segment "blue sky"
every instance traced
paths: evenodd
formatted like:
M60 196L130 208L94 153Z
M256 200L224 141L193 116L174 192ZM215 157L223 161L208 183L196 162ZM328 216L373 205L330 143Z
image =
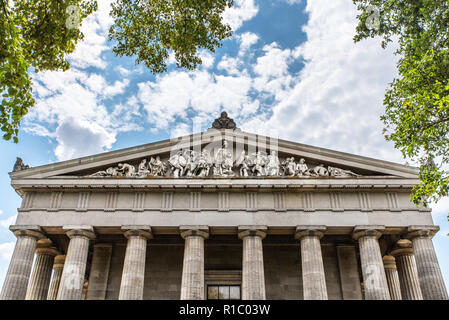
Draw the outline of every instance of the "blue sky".
M115 57L111 50L112 44L107 41L107 31L112 22L109 16L109 1L100 0L98 12L83 23L82 29L86 37L71 56L71 69L66 72L45 72L34 75L34 87L37 103L23 121L19 145L0 140L1 155L0 160L0 281L2 285L16 240L7 227L14 223L21 200L12 188L8 174L18 155L31 167L152 142L208 128L222 110L226 110L242 130L312 145L400 163L404 163L400 153L380 135L383 127L378 117L383 113L382 102L386 88L396 75L395 66L394 45L381 50L379 39L369 39L356 44L352 41L356 24L356 10L351 0L330 1L326 0L237 0L235 7L225 13L225 19L236 32L215 53L201 52L204 64L196 71L177 70L171 58L168 72L155 77L142 66L136 66L133 59ZM449 289L449 247L448 198L432 206L434 223L442 229L433 239L446 284Z

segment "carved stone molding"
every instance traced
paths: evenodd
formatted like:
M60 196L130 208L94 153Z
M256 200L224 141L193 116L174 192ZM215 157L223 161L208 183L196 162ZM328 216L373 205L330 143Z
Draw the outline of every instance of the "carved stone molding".
M146 225L126 225L128 226L123 226L120 228L124 231L124 235L128 240L129 238L130 237L135 236L142 237L148 239L152 239L153 237L152 230L151 232L151 227Z
M212 128L219 129L236 129L236 125L233 119L229 118L227 112L225 112L223 111L220 116L219 118L215 119L212 125Z
M377 239L381 238L382 232L385 228L385 226L375 225L377 226L373 226L369 225L371 226L356 226L353 231L353 237L356 241L357 240L362 237L368 236L372 237L376 237L376 239Z

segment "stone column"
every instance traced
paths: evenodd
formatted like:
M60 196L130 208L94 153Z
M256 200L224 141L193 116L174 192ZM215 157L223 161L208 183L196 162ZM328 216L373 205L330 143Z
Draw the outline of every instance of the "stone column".
M387 255L383 257L383 259L384 267L388 285L390 294L391 300L402 300L402 298L399 279L396 264L395 258L392 256Z
M395 257L397 266L401 290L403 300L423 300L422 294L419 282L417 267L413 253L412 245L410 240L404 239L400 239L397 243L396 247L389 253Z
M29 284L28 285L26 296L25 300L46 300L48 293L50 281L53 269L52 269L55 256L59 253L57 249L51 246L51 242L49 239L46 239L38 241L38 247L36 250L35 264L34 265ZM41 244L40 241L46 241Z
M385 226L356 226L354 229L353 238L359 241L359 246L365 293L365 300L391 300L384 268L378 240L382 233L378 230L383 230Z
M204 240L208 238L209 235L208 226L180 226L181 235L185 240L185 245L183 263L181 295L181 300L205 300L204 296L205 292L204 287Z
M62 274L65 260L66 256L64 255L57 255L54 259L53 269L54 271L47 297L47 300L56 300Z
M39 226L14 226L10 226L10 230L13 231L17 238L17 240L12 258L5 279L0 297L0 300L24 300L26 295L27 287L32 267L35 250L36 248L37 240L44 238L44 237Z
M91 226L68 226L62 228L69 231L65 232L70 239L64 267L57 296L57 300L82 300L82 292L85 279L85 274L90 240L95 238L95 235Z
M143 300L144 286L145 264L146 256L147 240L152 238L152 235L150 226L123 226L121 230L124 230L124 236L128 239L127 244L123 269L119 295L119 300Z
M266 237L267 226L239 226L238 228L239 232L238 237L243 240L242 280L242 300L266 300L264 269L263 252L262 240Z
M323 237L326 226L297 226L295 236L296 239L300 240L301 246L302 277L303 283L304 300L327 300L328 298L325 276L323 262L320 240Z
M431 239L434 233L440 228L436 226L410 226L409 228L407 237L411 239L417 266L419 280L423 298L425 300L447 300L448 296L436 255L433 244Z

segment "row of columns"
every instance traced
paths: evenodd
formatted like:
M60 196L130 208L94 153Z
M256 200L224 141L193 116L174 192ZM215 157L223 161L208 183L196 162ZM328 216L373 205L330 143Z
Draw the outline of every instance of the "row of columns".
M12 226L11 229L18 238L0 297L1 300L56 300L81 300L90 239L96 238L91 226L70 226L64 227L70 240L66 256L60 255L37 226ZM382 257L378 240L384 227L380 226L358 226L354 228L353 237L359 244L361 266L366 300L391 300L448 299L446 290L431 239L432 233L430 228L413 228L407 235L411 240L401 239L387 257ZM304 300L328 300L320 239L324 236L325 226L297 226L295 238L300 241ZM124 237L128 238L123 269L119 296L119 300L138 300L143 298L147 240L152 238L151 226L123 226ZM267 226L239 226L238 236L243 242L242 279L242 299L248 300L266 299L262 241L266 235ZM179 228L185 241L181 293L181 299L192 300L203 300L205 292L204 283L204 240L209 237L208 226L183 226ZM31 268L35 252L36 258L32 275ZM50 285L52 269L54 274Z
M418 272L412 247L411 241L406 239L400 239L397 243L395 248L390 253L390 255L383 256L385 271L387 276L390 294L392 300L422 300L423 297L419 280Z

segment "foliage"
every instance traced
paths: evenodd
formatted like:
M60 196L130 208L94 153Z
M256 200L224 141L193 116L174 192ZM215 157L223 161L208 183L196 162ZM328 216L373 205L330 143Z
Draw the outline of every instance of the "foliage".
M78 41L84 37L79 28L83 20L97 9L97 2L93 0L0 0L0 92L1 96L0 113L0 126L4 139L18 142L19 127L22 118L35 103L32 92L31 73L47 70L67 70L70 66L66 56L73 52ZM136 63L143 63L154 73L166 72L166 62L169 57L169 52L173 52L178 66L192 70L202 63L199 53L199 49L206 49L212 52L221 45L221 41L231 36L231 28L222 22L222 14L226 8L233 5L233 0L116 0L112 6L111 15L114 19L114 23L110 29L109 39L115 41L113 52L120 56L136 56Z
M385 113L381 118L385 125L384 135L387 140L394 142L395 147L401 151L404 157L418 163L420 168L419 176L420 184L414 187L411 200L417 204L428 205L430 201L437 201L449 193L449 142L448 138L449 126L449 1L443 0L353 0L361 12L358 17L359 21L354 40L359 41L365 38L378 36L382 37L382 48L397 38L398 47L396 52L400 57L397 66L399 77L391 83L384 100ZM371 25L366 23L373 14L373 7L380 11L378 28L367 28Z
M110 29L109 38L117 43L113 49L115 54L122 56L137 56L136 63L143 63L154 73L161 73L167 70L166 61L169 57L169 50L173 51L177 62L177 66L191 70L196 68L198 64L203 63L198 55L198 50L203 48L215 53L215 47L221 47L221 41L231 36L231 27L222 23L222 12L233 4L233 0L136 0L118 0L113 6L111 14L115 22Z
M70 66L65 56L74 51L76 43L83 38L83 34L76 28L66 28L66 22L72 13L67 9L71 4L79 7L79 21L81 21L97 8L97 3L93 1L85 1L75 0L71 2L60 0L44 0L40 1L24 0L9 1L5 0L0 0L0 94L2 95L0 107L0 124L4 139L18 142L18 132L20 124L22 118L35 103L32 93L32 80L30 75L31 71L37 72L45 70L67 70Z

